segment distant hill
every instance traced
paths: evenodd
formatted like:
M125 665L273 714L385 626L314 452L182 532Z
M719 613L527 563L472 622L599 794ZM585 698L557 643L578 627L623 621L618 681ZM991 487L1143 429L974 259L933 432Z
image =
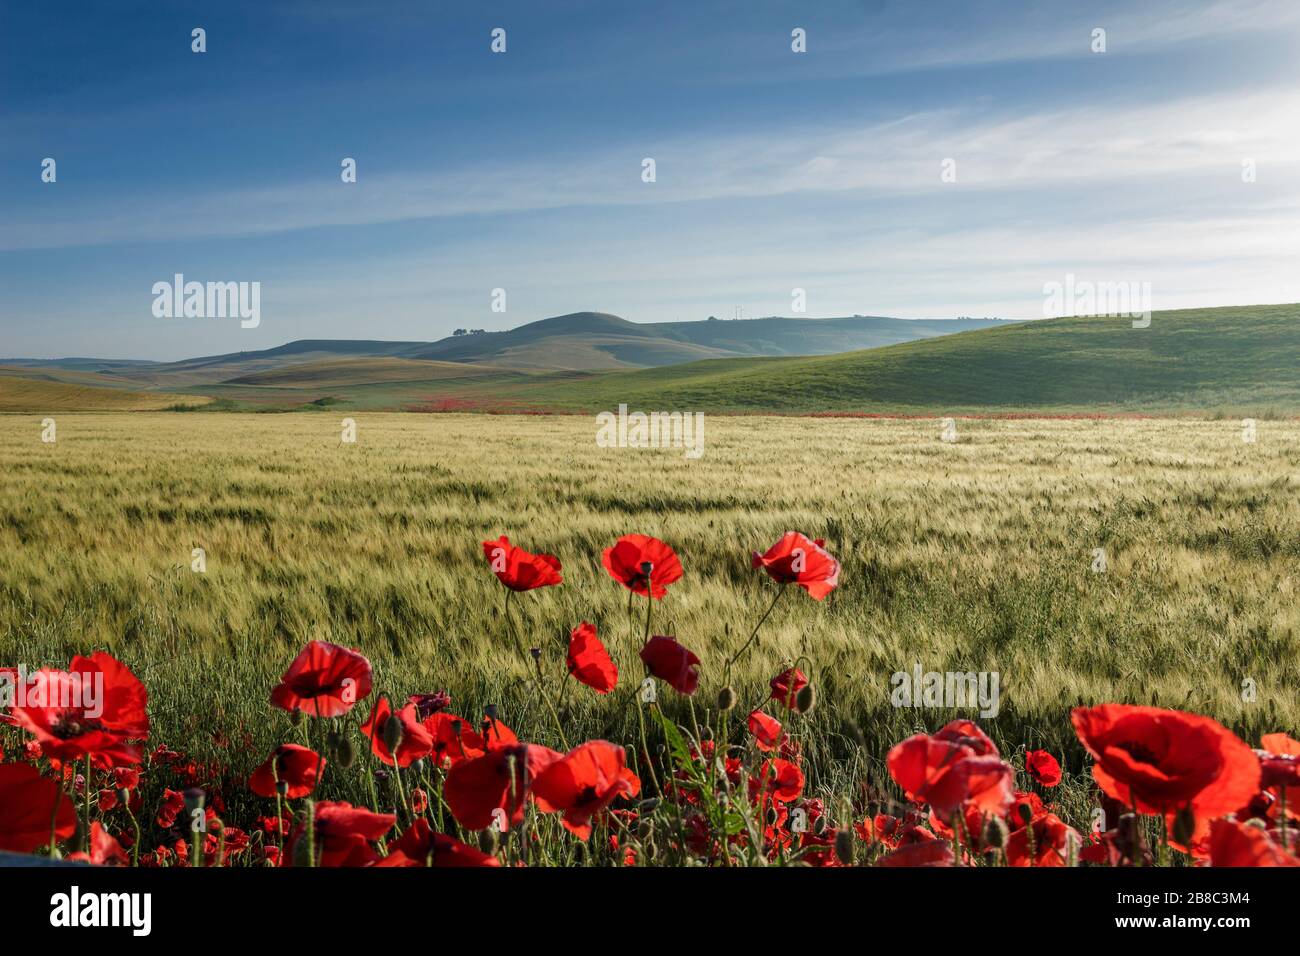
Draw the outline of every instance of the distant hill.
M220 400L217 408L343 408L377 410L599 411L625 404L646 410L737 412L956 414L1014 412L1058 412L1288 414L1300 413L1300 304L1158 312L1148 328L1134 329L1127 318L1070 318L1017 323L974 320L976 328L942 335L957 324L867 318L811 320L773 319L637 325L603 313L577 313L533 323L508 332L457 336L437 342L301 341L264 351L163 363L112 363L78 360L66 367L46 362L0 369L0 409L41 410L49 401L33 388L84 389L80 402L115 408L104 393L121 395L120 407L161 407L190 400L174 393L202 394ZM768 355L801 341L806 350L907 332L911 340L834 354ZM742 357L732 354L747 347L760 354ZM657 367L636 367L640 362L665 362Z
M818 355L872 347L1007 323L987 319L909 320L880 317L817 319L770 318L734 321L715 320L665 323L634 323L607 313L580 312L530 323L506 332L473 334L448 338L405 354L409 357L490 364L506 367L588 370L625 367L658 367L708 359L747 356Z
M42 414L60 412L105 411L143 411L160 410L182 405L199 406L210 403L212 399L207 397L158 392L140 392L112 387L103 387L44 378L25 378L9 374L7 369L0 371L0 412L29 412Z
M357 358L385 358L465 363L523 370L602 370L662 366L716 358L763 355L814 355L871 347L1005 323L987 319L915 320L875 317L832 319L770 319L637 324L607 313L582 312L535 321L511 330L451 336L435 342L352 340L300 340L270 349L163 362L81 359L0 361L18 367L85 372L119 379L134 387L181 388L231 382L245 383L250 376L297 364Z
M555 407L606 409L625 401L635 407L670 410L842 412L916 411L1107 410L1135 413L1225 409L1300 411L1300 304L1154 312L1149 328L1134 329L1127 318L1068 318L1027 322L886 347L820 357L732 359L595 376L559 386L539 381L511 390L510 398Z

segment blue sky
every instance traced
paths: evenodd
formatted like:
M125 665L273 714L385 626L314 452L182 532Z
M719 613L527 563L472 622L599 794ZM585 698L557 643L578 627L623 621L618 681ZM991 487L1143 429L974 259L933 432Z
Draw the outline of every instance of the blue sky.
M819 3L443 2L44 2L0 8L0 356L179 357L274 346L296 338L438 339L459 326L496 329L590 308L642 321L791 314L791 289L806 289L808 315L1041 317L1047 281L1150 281L1154 308L1300 301L1300 5L1288 0L1152 0L1121 2L823 0ZM243 330L236 319L155 319L150 287L179 271L193 281L260 281L262 325ZM358 183L340 182L342 158L357 159ZM191 53L192 28L206 29L208 53ZM506 29L507 53L490 52L491 30ZM43 158L57 160L57 183L40 182ZM807 53L792 53L790 31L807 30ZM657 182L641 182L642 158L655 158ZM506 289L507 312L491 312L492 289ZM1106 30L1106 53L1091 52L1093 29ZM947 158L956 160L956 183L940 179ZM1241 181L1245 159L1256 162L1256 182Z

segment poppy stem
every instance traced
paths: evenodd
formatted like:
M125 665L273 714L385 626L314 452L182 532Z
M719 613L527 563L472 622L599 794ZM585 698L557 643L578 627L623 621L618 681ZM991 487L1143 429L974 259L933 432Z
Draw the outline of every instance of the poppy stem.
M643 645L648 642L650 635L652 611L653 607L653 598L649 589L649 583L647 580L647 609L644 634L643 639Z
M646 758L646 764L655 787L656 796L662 796L662 791L660 787L654 767L654 760L649 750L648 746L641 698L639 693L634 692L639 724L642 752Z
M571 749L555 706L550 697L546 692L539 657L534 657L533 661L537 674L538 688L554 720L562 743L567 751Z
M85 823L84 838L87 851L91 850L90 843L91 812L92 770L92 756L87 752L85 759L84 795L85 817Z
M1287 792L1287 786L1285 783L1280 786L1280 797L1279 804L1280 814L1279 818L1280 824L1280 836L1284 852L1289 852L1289 842Z
M728 660L725 668L727 684L730 684L732 666L748 649L755 640L761 627L773 610L785 592L786 586L782 585L778 590L773 600L755 626L750 636L743 646Z
M61 786L56 789L56 796L53 809L51 816L49 848L48 854L51 859L60 859L61 855L58 850L56 841L57 837L57 819L63 795L63 787Z

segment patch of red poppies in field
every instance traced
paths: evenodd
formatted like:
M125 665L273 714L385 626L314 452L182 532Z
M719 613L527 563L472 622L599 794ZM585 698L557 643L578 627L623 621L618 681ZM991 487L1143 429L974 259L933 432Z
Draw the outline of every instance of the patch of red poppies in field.
M1048 799L1067 776L1060 759L1044 749L1023 749L1020 771L976 722L962 718L895 743L884 758L893 792L864 786L851 800L819 790L804 764L804 722L814 719L813 663L802 657L771 677L766 698L745 702L736 721L726 718L740 703L738 691L722 685L713 708L695 706L682 726L669 721L654 687L693 699L705 681L723 682L791 584L820 602L839 584L840 564L819 540L789 531L750 562L776 585L773 599L746 642L727 659L703 659L673 634L651 633L652 610L684 575L673 547L649 535L625 535L602 553L604 571L646 605L643 628L629 603L633 645L624 666L642 665L643 677L620 685L618 664L592 623L581 621L560 648L527 650L536 678L531 690L552 718L563 750L520 739L490 704L473 721L457 715L447 690L370 698L377 681L370 661L361 651L318 639L307 643L269 693L270 712L285 722L281 742L242 778L230 770L253 740L244 726L211 733L211 746L232 759L200 759L150 740L147 689L127 665L103 651L30 674L25 693L0 716L0 836L0 851L55 854L97 865L467 867L517 865L603 853L619 866L648 865L664 857L720 865L753 858L822 866L868 864L883 867L1145 865L1182 854L1198 865L1300 867L1300 742L1282 733L1265 734L1256 750L1209 717L1153 707L1113 704L1074 708L1070 717L1097 790L1102 822L1084 837ZM625 745L596 738L569 745L558 707L569 678L592 694L640 709L641 737ZM514 546L505 535L481 543L490 571L510 594L564 585L559 558ZM241 827L227 822L227 798L246 788L261 808ZM343 774L365 783L370 807L333 798ZM103 690L92 704L81 692L89 683ZM697 711L718 719L701 731ZM667 804L672 825L655 829ZM515 634L506 601L506 636Z

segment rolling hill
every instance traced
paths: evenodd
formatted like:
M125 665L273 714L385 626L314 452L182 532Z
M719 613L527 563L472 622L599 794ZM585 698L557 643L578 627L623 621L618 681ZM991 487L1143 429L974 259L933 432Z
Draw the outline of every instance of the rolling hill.
M718 411L867 412L1065 411L1096 410L1155 413L1185 410L1300 410L1300 304L1157 312L1149 328L1135 329L1126 318L1067 318L1020 323L874 349L818 357L734 359L594 376L562 385L539 381L512 389L510 397L556 408L609 409L622 402L640 408Z
M181 391L219 399L211 408L552 411L591 412L627 405L645 410L686 410L728 413L887 413L914 414L1107 412L1111 413L1300 413L1300 304L1154 312L1150 328L1134 329L1126 318L1068 318L1019 323L999 322L945 335L943 321L917 324L910 341L825 355L738 357L741 348L764 352L786 347L790 325L807 330L807 349L821 348L846 327L865 335L902 334L888 324L902 320L760 320L637 325L601 313L575 313L504 332L457 336L438 343L302 341L271 350L167 363L103 363L77 359L67 368L49 363L0 368L0 408L30 410L57 407L159 408L195 402ZM625 359L669 362L651 369L617 364ZM680 361L686 354L711 356L697 361Z
M148 411L161 410L184 405L201 406L213 402L210 397L157 392L138 392L121 388L103 387L45 378L25 378L9 374L0 374L0 412L28 412L44 414L59 412L104 411Z
M990 319L912 320L878 317L823 319L766 318L736 321L714 321L637 324L607 313L581 312L530 323L509 331L455 336L405 353L408 357L488 364L507 367L578 370L591 370L627 367L659 367L715 358L828 354L1005 324Z
M862 317L835 319L769 319L638 324L607 313L581 312L532 322L508 331L456 335L434 342L352 340L299 340L271 349L206 356L172 362L100 360L82 358L58 360L3 360L3 364L29 369L95 374L137 388L183 389L232 382L244 384L248 377L293 365L357 359L396 359L449 362L537 371L583 371L665 366L708 359L760 355L814 355L871 347L1007 323L988 319L922 320Z

